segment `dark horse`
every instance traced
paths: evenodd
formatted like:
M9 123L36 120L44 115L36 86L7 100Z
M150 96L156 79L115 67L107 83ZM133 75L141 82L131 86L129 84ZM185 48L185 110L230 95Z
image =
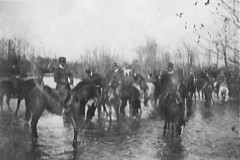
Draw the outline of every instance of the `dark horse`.
M212 101L213 103L213 97L212 96L214 89L213 85L211 83L207 82L206 82L203 87L202 91L205 99L206 106L210 106L211 104Z
M175 94L171 93L166 93L166 94L163 100L163 114L165 122L164 126L164 130L163 135L165 135L167 130L171 128L172 130L172 134L177 133L180 135L182 131L182 126L186 125L185 124L183 111L182 110L176 99Z
M135 117L139 115L141 116L141 112L140 95L139 90L134 86L130 84L128 85L126 85L120 86L120 91L119 93L121 102L120 109L120 114L123 115L125 114L125 108L127 104L127 101L129 101L130 115L134 116Z
M11 109L9 103L11 98L16 98L18 99L17 103L17 107L15 113L17 115L18 110L20 106L21 101L24 99L28 98L30 92L35 86L40 84L43 83L43 77L36 77L38 78L33 78L25 80L21 79L18 79L17 88L15 89L13 84L12 81L9 80L3 81L0 83L0 104L3 111L3 98L4 94L6 97L6 102L9 109L10 111ZM26 108L26 112L25 117L30 116L29 113L28 108Z
M54 90L47 86L40 86L42 87L37 86L30 92L31 96L27 99L27 103L26 104L27 106L30 110L32 114L31 126L33 139L36 139L38 137L37 132L37 125L38 121L42 114L45 109L52 113L59 115L62 115L64 109L66 114L69 118L73 126L74 132L73 146L76 147L77 145L77 138L80 121L82 120L85 115L85 105L87 100L92 99L97 99L100 95L98 87L94 84L93 83L84 81L85 82L80 82L72 91L68 91L68 98L64 101L67 103L63 106L61 102L61 99L58 93Z

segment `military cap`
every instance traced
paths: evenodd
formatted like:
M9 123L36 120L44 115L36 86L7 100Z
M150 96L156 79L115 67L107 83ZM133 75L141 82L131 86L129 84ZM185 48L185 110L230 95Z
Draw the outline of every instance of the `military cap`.
M85 72L85 73L89 73L87 74L91 73L90 69L86 69Z
M173 68L173 63L172 62L168 62L167 65L168 68Z
M59 62L65 62L66 64L66 57L59 57Z
M115 61L112 66L113 68L118 67L118 65Z

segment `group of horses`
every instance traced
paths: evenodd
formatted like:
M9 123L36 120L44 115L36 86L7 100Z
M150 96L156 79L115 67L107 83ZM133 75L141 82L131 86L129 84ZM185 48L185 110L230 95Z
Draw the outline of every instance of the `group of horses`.
M144 105L149 107L151 112L162 114L165 120L164 131L164 136L168 128L172 128L172 133L176 133L181 134L182 128L185 124L186 121L183 112L191 113L192 98L195 94L196 88L199 92L198 80L193 77L189 77L185 78L179 82L178 89L184 101L184 111L181 107L173 94L169 93L164 96L164 100L160 100L161 88L159 77L152 81L137 73L135 73L128 69L123 69L118 71L119 76L118 85L114 87L111 86L111 78L105 77L101 80L106 81L100 85L91 79L85 79L78 83L73 89L69 89L67 99L62 103L60 95L55 89L43 84L43 77L34 78L26 80L19 80L17 89L14 89L12 82L8 80L0 82L0 104L3 111L3 96L6 95L6 99L7 105L10 111L9 100L14 96L18 99L17 108L14 114L17 114L21 100L25 99L26 112L25 117L27 122L31 121L31 127L33 140L38 137L37 130L37 123L45 109L50 112L59 115L65 115L70 121L73 127L74 132L73 147L77 147L77 139L80 125L82 122L91 120L97 109L99 118L104 111L109 118L111 124L112 118L112 109L114 109L117 121L119 121L126 116L125 109L128 103L129 107L129 115L134 119L139 120L142 112L141 108L142 104L141 101L143 98ZM202 90L205 95L206 100L208 100L210 91L211 87L207 87L206 83L203 83ZM89 101L93 102L89 106Z
M218 101L220 98L223 103L228 102L230 98L230 93L228 85L226 82L219 81L216 77L214 77L203 71L201 71L200 74L195 75L194 79L195 87L196 92L194 92L195 94L195 100L197 96L196 94L197 92L198 94L198 98L200 99L204 99L206 104L206 105L210 106L210 105L215 102L214 97L216 97ZM237 89L237 86L236 87Z

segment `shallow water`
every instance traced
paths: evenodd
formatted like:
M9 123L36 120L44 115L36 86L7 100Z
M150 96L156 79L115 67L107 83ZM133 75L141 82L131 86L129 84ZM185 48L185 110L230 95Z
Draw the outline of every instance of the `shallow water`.
M74 150L72 147L73 129L69 124L64 123L62 117L45 112L40 119L38 125L38 131L39 137L37 142L32 142L30 127L26 126L24 122L25 103L22 102L18 117L12 114L14 113L9 112L5 105L4 112L0 114L0 160L6 160L16 159L21 160L28 160L37 159L50 160L54 159L58 160L83 159L134 159L142 160L161 159L186 159L190 160L195 159L240 159L239 110L239 104L236 103L224 104L217 102L210 107L205 107L202 102L198 100L194 107L194 113L190 118L181 137L162 136L163 130L163 121L157 118L153 119L148 117L149 113L148 109L144 107L141 121L135 121L128 118L124 121L120 123L114 122L110 127L106 120L101 122L101 126L94 117L90 127L82 129L78 137L78 148ZM16 100L11 100L11 109L16 109Z

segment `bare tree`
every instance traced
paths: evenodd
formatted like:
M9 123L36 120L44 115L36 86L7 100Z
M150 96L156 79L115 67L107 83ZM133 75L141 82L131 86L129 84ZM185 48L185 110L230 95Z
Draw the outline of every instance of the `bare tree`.
M136 50L136 51L139 56L140 62L141 60L142 65L146 65L141 67L146 68L146 70L148 70L155 69L156 67L157 50L157 46L158 46L155 39L152 39L148 38L146 43L147 44L143 46L139 46Z

